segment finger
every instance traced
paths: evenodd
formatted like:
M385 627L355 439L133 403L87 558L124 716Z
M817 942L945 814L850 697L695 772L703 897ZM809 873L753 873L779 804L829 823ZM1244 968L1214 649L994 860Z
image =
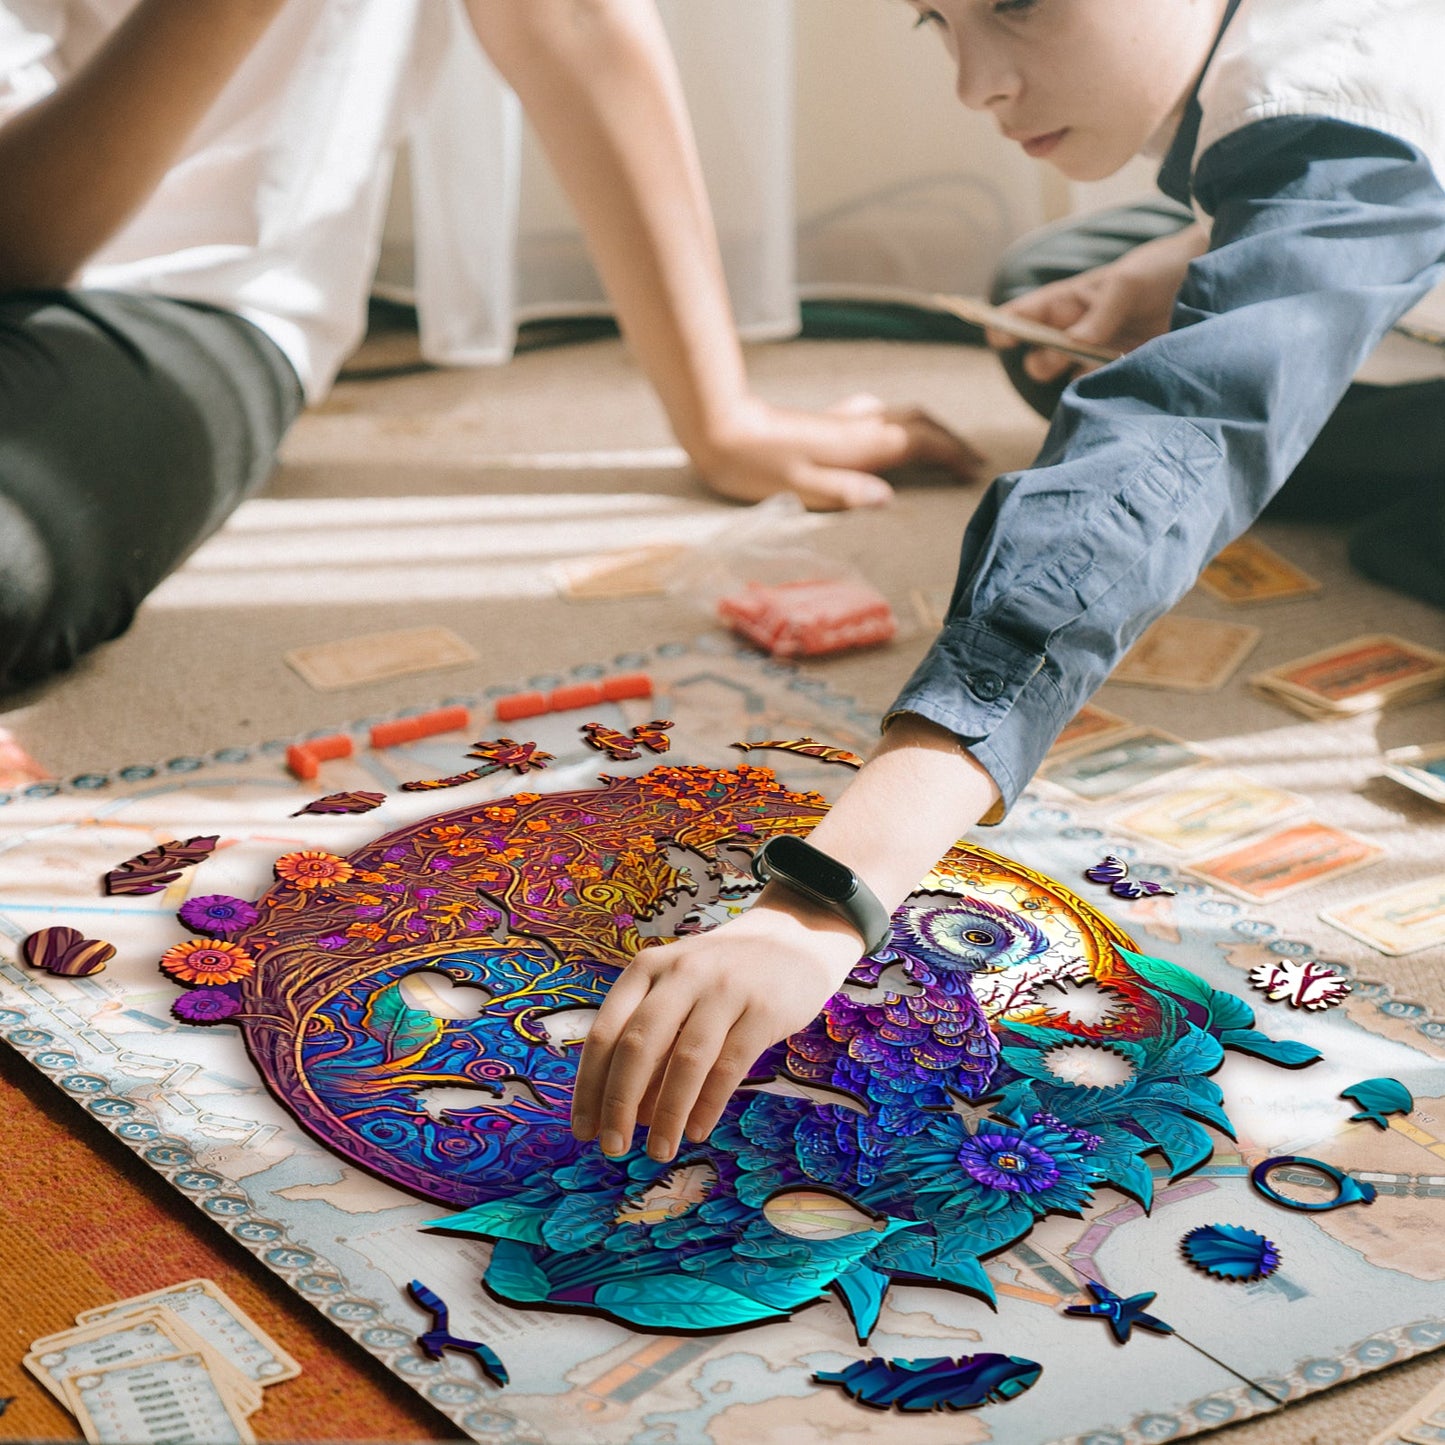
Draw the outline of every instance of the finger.
M1089 307L1095 286L1084 286L1075 278L1067 278L1061 281L1047 284L1005 303L998 308L1002 313L1066 330L1079 321Z
M601 1091L601 1108L598 1140L603 1153L614 1157L625 1153L631 1146L639 1105L653 1076L664 1067L696 996L685 988L662 986L652 989L628 1020L614 1047L607 1077Z
M1074 372L1079 368L1079 358L1056 350L1041 348L1029 352L1023 363L1026 374L1038 382L1047 383Z
M809 464L800 468L790 480L791 487L810 511L836 511L887 505L894 496L893 488L880 477L848 468Z
M943 425L928 413L917 409L894 408L885 413L886 419L904 429L907 445L903 462L925 462L946 467L966 480L976 480L986 465L986 459L962 437Z
M997 350L1006 350L1013 349L1022 344L1018 338L1010 333L987 326L984 330L985 341L990 348Z
M841 416L865 416L881 414L885 408L881 399L868 393L858 393L839 401L828 408L829 414Z
M715 1067L735 1021L736 1015L719 1014L715 1008L699 1005L693 1009L674 1046L651 1115L647 1151L652 1158L665 1162L675 1156L685 1127L693 1111L703 1085Z
M600 1112L599 1101L611 1068L616 1042L652 986L651 970L642 964L639 954L613 984L595 1019L584 1043L574 1086L571 1121L574 1137L583 1142L596 1136Z
M724 1110L756 1061L775 1041L763 1030L740 1019L729 1032L698 1094L686 1124L686 1137L696 1143L705 1140L716 1126Z

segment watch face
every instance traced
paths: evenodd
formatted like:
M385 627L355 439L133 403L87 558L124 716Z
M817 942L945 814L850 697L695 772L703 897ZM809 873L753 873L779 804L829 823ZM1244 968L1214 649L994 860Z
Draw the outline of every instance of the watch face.
M851 870L804 842L788 835L779 835L766 843L766 861L773 870L824 899L840 902L846 901L855 891L856 881Z

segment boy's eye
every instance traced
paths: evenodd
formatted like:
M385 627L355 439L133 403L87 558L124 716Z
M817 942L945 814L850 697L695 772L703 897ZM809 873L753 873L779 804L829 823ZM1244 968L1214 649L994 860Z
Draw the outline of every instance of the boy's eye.
M937 10L924 10L919 12L914 23L914 28L919 28L931 25L941 26L944 22L943 16Z
M995 0L993 8L994 14L1022 14L1032 11L1038 7L1040 0Z

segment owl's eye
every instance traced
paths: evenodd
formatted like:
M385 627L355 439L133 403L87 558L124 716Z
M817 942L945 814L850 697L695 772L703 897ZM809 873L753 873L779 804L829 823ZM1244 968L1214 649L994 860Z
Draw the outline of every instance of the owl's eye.
M977 945L986 946L994 944L996 940L993 934L981 929L971 929L965 931L963 935L965 941Z

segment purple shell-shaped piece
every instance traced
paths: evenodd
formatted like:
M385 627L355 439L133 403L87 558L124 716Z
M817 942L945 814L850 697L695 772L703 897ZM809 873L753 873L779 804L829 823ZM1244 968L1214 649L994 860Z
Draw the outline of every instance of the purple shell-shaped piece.
M1124 879L1128 872L1128 865L1115 855L1106 855L1099 863L1084 870L1084 877L1092 882L1107 885L1113 885Z
M1157 896L1175 896L1175 891L1151 880L1125 879L1111 884L1110 892L1119 898L1132 899Z
M53 972L57 963L72 949L84 942L84 936L80 931L70 927L57 926L42 929L30 934L24 941L21 947L22 958L32 967Z
M312 800L291 816L313 815L358 814L368 812L380 806L385 800L385 793L370 791L342 791Z
M227 895L203 895L188 899L178 910L177 917L186 928L202 936L228 938L253 926L259 919L259 912L251 903L243 899Z
M117 951L113 945L103 940L85 938L79 931L68 927L56 927L38 931L27 938L22 946L22 953L28 964L57 976L81 977L100 972Z
M105 889L109 895L141 895L159 892L178 878L181 870L196 865L210 855L219 840L219 835L196 836L184 841L170 841L127 860L105 874Z

